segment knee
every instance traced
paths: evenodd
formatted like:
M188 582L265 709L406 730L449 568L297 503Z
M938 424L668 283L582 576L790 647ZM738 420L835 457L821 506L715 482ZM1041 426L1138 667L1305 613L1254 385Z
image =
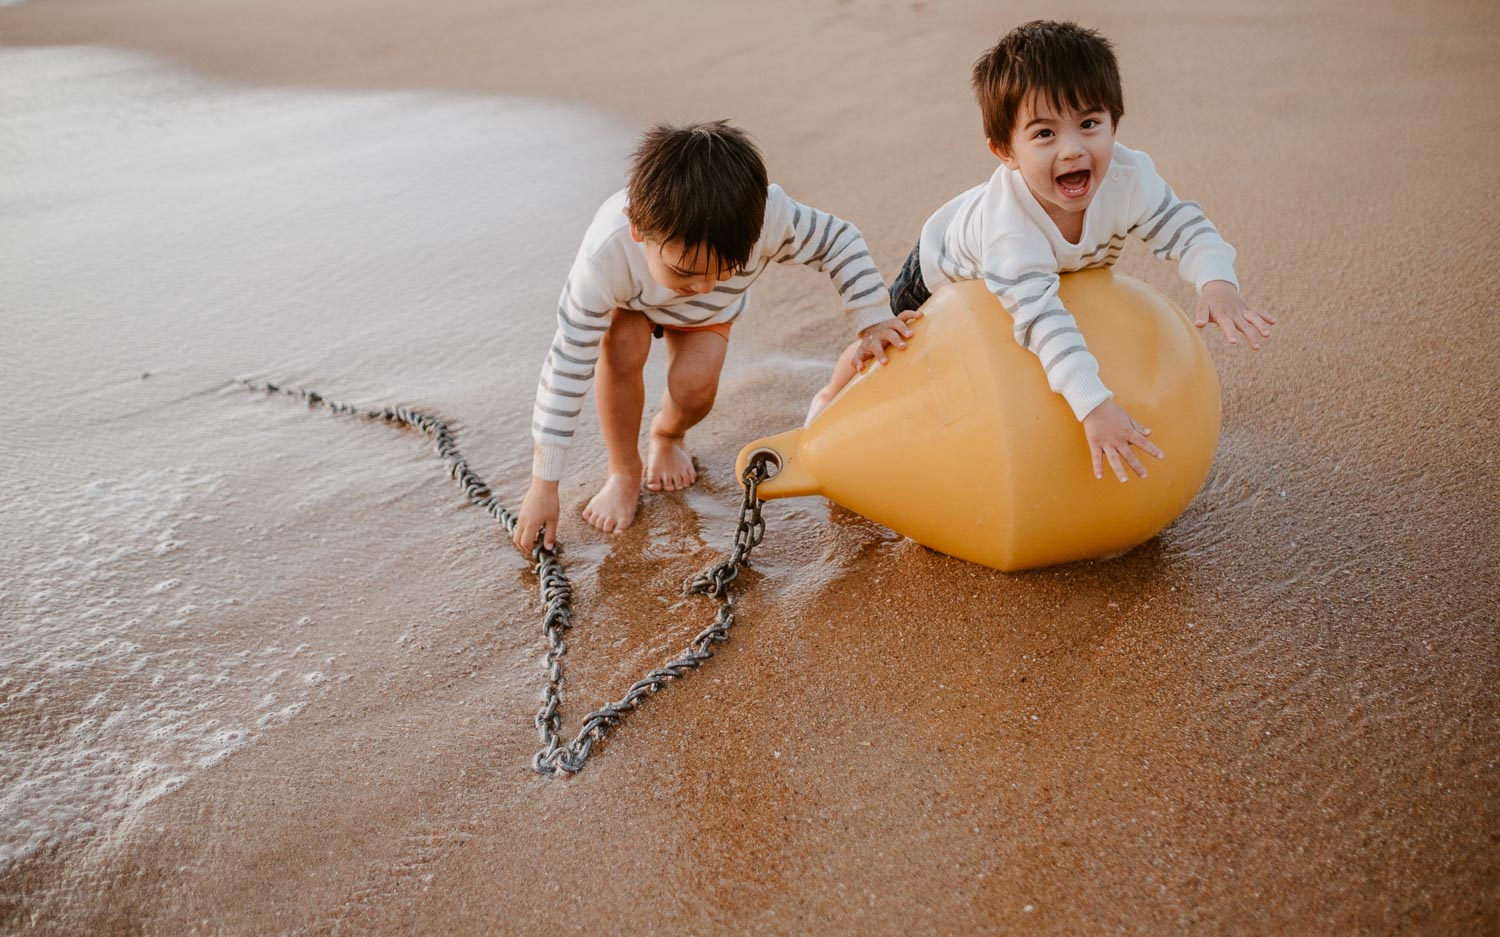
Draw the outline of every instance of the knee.
M610 324L601 340L600 353L601 363L610 368L618 370L639 370L643 368L649 354L651 338L650 324L641 313L616 308L612 314Z
M678 372L668 374L668 390L674 402L686 412L700 416L705 415L712 409L717 393L717 373L711 374L699 372Z

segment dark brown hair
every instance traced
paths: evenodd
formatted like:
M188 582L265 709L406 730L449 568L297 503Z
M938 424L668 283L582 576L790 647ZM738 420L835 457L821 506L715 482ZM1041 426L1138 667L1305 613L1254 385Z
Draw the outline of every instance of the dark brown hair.
M1011 138L1021 107L1036 95L1054 108L1084 111L1103 107L1117 125L1124 112L1119 68L1110 42L1096 31L1071 22L1036 20L1014 28L975 62L971 82L980 107L986 137L1008 152L1011 148Z
M705 246L717 259L722 270L746 265L763 225L767 192L767 174L761 155L748 134L722 120L680 126L658 124L646 132L634 154L628 182L629 217L641 234L660 242L681 241L688 253Z

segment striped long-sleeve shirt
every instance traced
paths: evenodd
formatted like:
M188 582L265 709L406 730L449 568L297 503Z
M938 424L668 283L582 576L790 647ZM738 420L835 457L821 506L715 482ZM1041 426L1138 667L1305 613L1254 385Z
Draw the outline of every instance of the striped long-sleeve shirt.
M640 311L652 322L668 326L693 327L735 322L749 307L750 287L771 262L809 265L828 274L855 332L893 317L887 290L859 230L853 224L793 200L776 184L768 186L765 217L758 241L742 270L707 293L684 296L656 282L650 275L643 246L631 237L626 216L626 191L619 191L602 205L588 229L562 291L557 311L558 326L540 373L532 426L536 449L533 474L544 481L561 479L584 399L592 383L604 333L616 308Z
M1180 275L1199 289L1212 279L1238 284L1233 265L1235 250L1222 239L1196 202L1180 200L1156 171L1148 155L1114 144L1109 170L1085 213L1082 235L1076 244L1065 239L1016 171L1001 166L988 182L967 191L940 208L924 225L919 245L923 279L931 289L944 282L983 279L1012 317L1015 339L1039 357L1052 390L1063 395L1079 420L1113 395L1098 377L1098 364L1058 295L1059 273L1114 264L1130 234L1144 240L1156 256L1178 262Z

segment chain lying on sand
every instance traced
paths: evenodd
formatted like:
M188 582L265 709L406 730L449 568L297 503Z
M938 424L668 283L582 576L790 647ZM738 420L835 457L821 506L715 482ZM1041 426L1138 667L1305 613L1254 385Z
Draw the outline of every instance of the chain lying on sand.
M542 746L531 759L534 770L545 775L573 774L582 769L596 743L647 697L696 668L713 655L713 645L726 640L735 620L735 596L731 587L765 533L757 487L767 474L764 462L752 461L743 474L744 496L730 557L684 582L684 594L707 594L720 602L714 622L697 635L679 657L645 674L619 699L588 714L572 741L562 745L560 707L564 679L562 660L567 651L564 635L572 625L570 604L572 588L556 552L538 545L531 554L545 607L541 626L548 643L546 658L548 681L535 721ZM445 422L431 414L399 406L368 409L328 399L316 392L264 382L238 381L247 389L298 398L311 407L326 405L332 412L419 429L432 439L450 474L471 502L497 519L509 538L519 519L498 502L483 479L469 467Z

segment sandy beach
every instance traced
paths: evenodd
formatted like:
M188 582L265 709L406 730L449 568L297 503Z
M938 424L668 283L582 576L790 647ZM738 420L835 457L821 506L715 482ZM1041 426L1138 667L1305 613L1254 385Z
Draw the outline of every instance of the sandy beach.
M32 0L0 8L0 392L0 932L20 934L960 934L977 933L1492 934L1500 931L1500 505L1499 168L1487 158L1500 139L1500 12L1491 2L1024 4L1005 2L544 3ZM1124 557L1012 575L938 555L820 498L771 502L730 641L700 670L645 704L569 779L531 771L544 651L535 576L493 521L466 503L421 434L345 419L237 388L235 378L280 380L361 404L405 403L441 414L502 502L518 506L531 468L530 411L559 289L593 210L622 183L633 138L652 121L730 118L753 133L788 193L857 222L889 279L932 209L993 171L967 81L972 60L1011 25L1039 16L1077 18L1115 41L1126 89L1120 142L1149 153L1179 194L1200 201L1231 244L1247 297L1282 322L1258 355L1208 342L1222 385L1224 428L1207 485L1174 526ZM687 645L714 613L679 585L728 551L739 500L732 460L744 442L796 426L849 335L824 276L776 268L759 281L754 315L736 326L715 410L690 439L703 473L691 491L646 497L634 528L607 538L577 516L605 475L604 449L590 408L562 491L564 559L576 589L564 726ZM1134 242L1119 265L1191 310L1191 288ZM661 394L661 352L647 367L648 401Z

